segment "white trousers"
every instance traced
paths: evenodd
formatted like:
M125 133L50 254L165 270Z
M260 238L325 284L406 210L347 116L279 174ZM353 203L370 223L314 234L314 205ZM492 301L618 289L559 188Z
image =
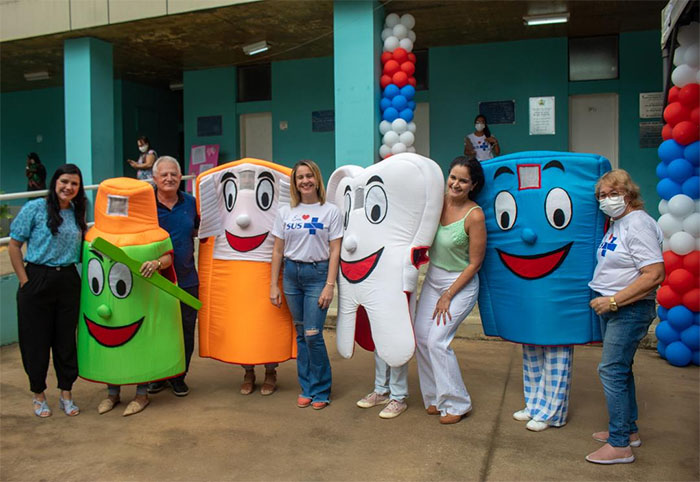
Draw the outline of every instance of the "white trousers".
M438 300L457 278L461 272L450 272L434 266L430 264L418 304L414 328L416 338L419 381L425 407L435 405L442 415L461 415L471 411L471 400L462 378L460 369L456 356L450 346L459 326L471 311L477 300L479 288L479 280L476 276L452 298L449 310L452 319L438 325L432 317Z
M574 346L539 346L523 344L523 374L524 396L528 413L533 420L547 423L553 426L562 426L566 423L571 383L573 352Z

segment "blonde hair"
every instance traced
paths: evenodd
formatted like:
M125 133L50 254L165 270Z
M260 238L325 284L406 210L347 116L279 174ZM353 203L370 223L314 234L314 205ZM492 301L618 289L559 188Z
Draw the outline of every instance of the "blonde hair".
M609 185L612 189L625 192L629 200L629 205L634 209L643 209L644 203L641 197L639 186L634 182L628 172L622 169L614 169L604 174L597 182L595 188L595 194L597 198L598 196L602 185Z
M321 205L324 204L326 200L326 193L320 169L314 161L310 160L301 160L296 163L292 169L290 187L290 196L291 198L290 203L291 207L296 207L301 201L301 196L296 185L296 175L299 167L304 166L310 169L317 182L317 194Z

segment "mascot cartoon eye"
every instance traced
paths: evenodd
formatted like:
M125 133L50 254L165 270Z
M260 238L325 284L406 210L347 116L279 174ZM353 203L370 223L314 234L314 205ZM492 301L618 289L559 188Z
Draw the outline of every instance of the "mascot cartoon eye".
M344 208L345 212L344 217L344 228L347 228L351 211L351 196L349 191L345 193L344 198Z
M237 188L234 179L229 179L224 182L223 191L224 198L226 210L230 212L233 208L235 204L237 195Z
M127 266L121 263L117 263L112 266L109 275L109 285L112 292L116 297L122 299L128 296L132 287L132 277L131 272Z
M95 295L99 295L102 291L104 284L104 273L100 261L96 258L92 258L88 263L88 278L90 291Z
M371 223L378 224L382 222L387 213L388 202L386 194L384 190L381 186L377 185L370 188L366 194L365 205L365 213L367 218Z
M517 206L514 196L507 191L500 191L496 197L494 205L494 210L497 223L500 229L506 231L512 229L517 217Z
M266 211L272 206L274 195L274 188L273 183L268 179L266 178L261 180L258 184L256 191L256 201L258 206L261 210Z
M567 192L561 188L553 188L548 192L545 202L545 211L547 220L552 227L560 230L566 228L571 221L572 213L572 202Z

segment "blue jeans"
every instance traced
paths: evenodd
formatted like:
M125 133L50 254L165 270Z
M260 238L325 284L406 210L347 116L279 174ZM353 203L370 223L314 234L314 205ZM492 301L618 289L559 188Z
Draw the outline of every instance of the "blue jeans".
M392 368L378 356L375 349L374 357L375 359L375 384L374 391L379 394L389 394L391 400L404 401L408 396L408 362L400 367Z
M629 434L639 432L636 423L638 415L634 377L632 369L634 355L642 338L647 334L650 325L656 315L654 300L641 300L621 308L616 312L610 312L600 316L603 345L602 358L597 370L603 386L607 404L609 419L609 434L608 443L614 447L627 447L629 443Z
M331 378L331 368L323 336L323 331L327 310L319 308L318 301L326 282L328 271L328 261L309 263L297 262L285 258L284 262L283 285L284 294L293 319L297 335L297 365L298 377L302 392L301 396L312 399L313 402L330 402Z

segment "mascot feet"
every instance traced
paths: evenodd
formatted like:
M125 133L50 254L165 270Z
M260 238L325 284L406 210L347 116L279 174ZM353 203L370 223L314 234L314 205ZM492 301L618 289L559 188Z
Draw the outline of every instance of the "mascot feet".
M150 401L147 397L142 398L138 396L128 404L124 412L123 411L123 416L129 416L138 413L142 411L149 405Z
M255 375L254 371L246 371L244 376L244 380L240 388L240 393L243 395L250 395L255 389Z
M120 403L120 399L117 395L116 397L109 397L101 401L97 408L99 414L103 414L111 411L114 407Z
M261 388L261 395L266 396L270 395L276 391L276 387L277 375L276 370L272 370L274 371L266 372L265 377L263 384Z

